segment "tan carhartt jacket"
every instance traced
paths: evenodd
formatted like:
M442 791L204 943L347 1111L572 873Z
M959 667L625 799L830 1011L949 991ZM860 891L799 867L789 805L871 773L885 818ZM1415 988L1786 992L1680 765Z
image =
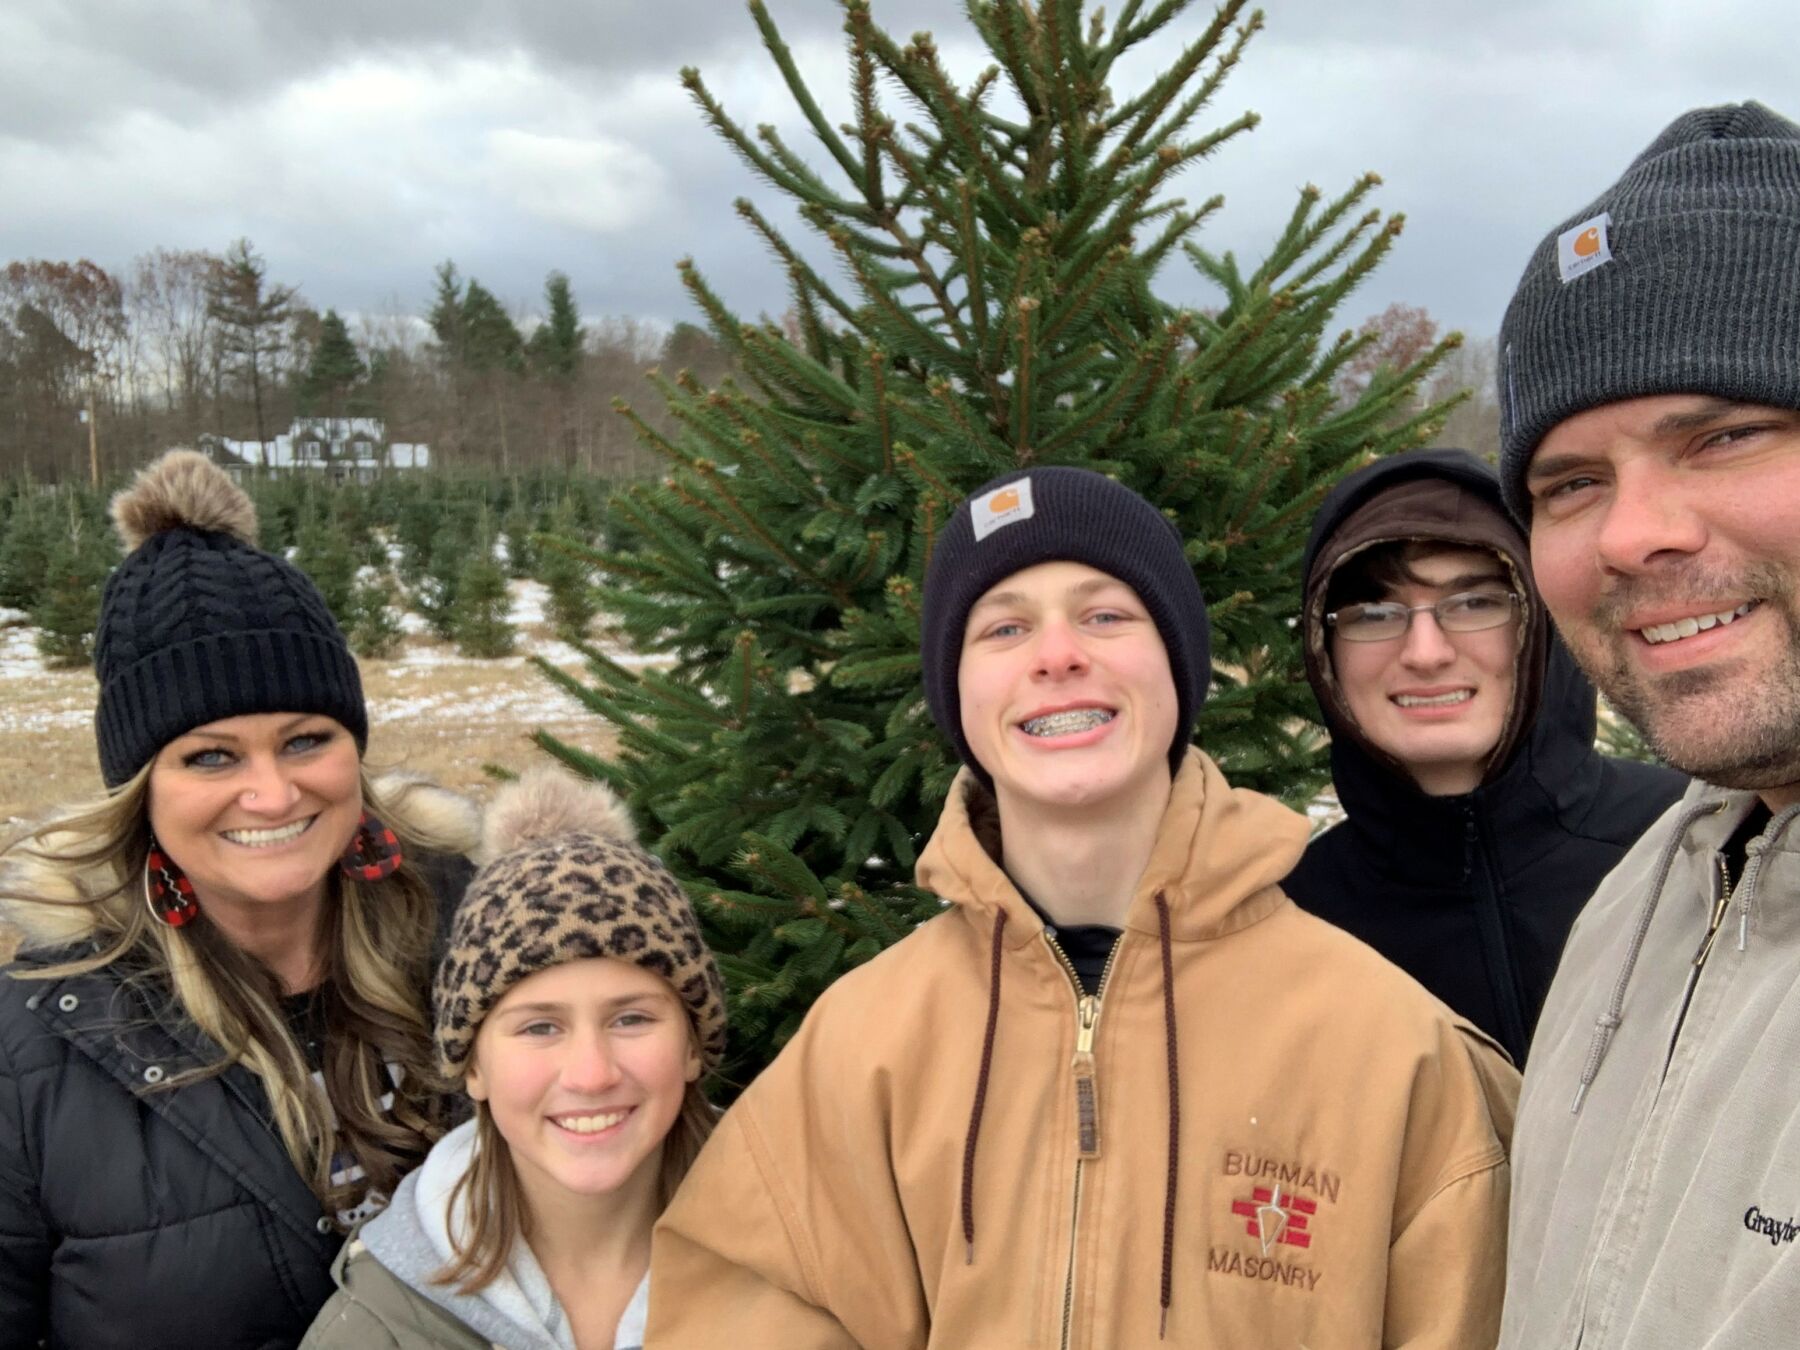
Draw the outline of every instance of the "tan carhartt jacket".
M1306 822L1270 798L1233 788L1197 750L1185 762L1097 999L1085 999L1045 928L973 834L960 778L918 870L919 882L955 906L829 989L788 1047L727 1114L655 1233L648 1350L753 1350L757 1347L1154 1347L1163 1344L1219 1350L1485 1350L1496 1341L1503 1279L1508 1137L1519 1080L1498 1050L1371 949L1296 908L1276 885L1305 845Z

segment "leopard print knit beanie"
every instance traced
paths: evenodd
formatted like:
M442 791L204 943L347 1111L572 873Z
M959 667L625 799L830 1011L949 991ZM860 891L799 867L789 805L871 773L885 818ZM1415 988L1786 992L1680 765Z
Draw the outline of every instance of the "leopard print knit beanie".
M457 908L434 988L435 1042L440 1068L455 1081L463 1078L479 1025L513 985L545 968L585 958L607 957L630 962L667 979L689 1011L706 1069L715 1069L724 1052L727 1026L721 979L689 899L663 865L638 843L627 808L602 784L580 781L559 770L539 767L501 790L489 808L484 825L484 850L488 858Z

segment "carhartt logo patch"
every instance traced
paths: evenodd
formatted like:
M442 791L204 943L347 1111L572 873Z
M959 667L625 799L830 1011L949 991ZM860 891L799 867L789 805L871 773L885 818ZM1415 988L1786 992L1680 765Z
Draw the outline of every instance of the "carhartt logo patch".
M1613 257L1609 241L1610 213L1603 214L1579 223L1558 237L1558 262L1560 279L1565 284L1611 261Z
M1003 527L1031 518L1034 514L1031 479L1024 477L997 489L972 503L972 523L976 541L981 541Z

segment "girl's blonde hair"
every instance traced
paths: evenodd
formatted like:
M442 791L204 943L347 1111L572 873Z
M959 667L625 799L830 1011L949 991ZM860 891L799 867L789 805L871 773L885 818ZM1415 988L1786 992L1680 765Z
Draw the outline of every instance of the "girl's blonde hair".
M220 1048L218 1060L168 1078L154 1090L174 1089L242 1064L262 1081L284 1148L329 1215L351 1208L373 1191L387 1196L444 1131L445 1091L432 1055L427 989L438 903L412 859L422 847L459 853L466 842L437 838L409 821L406 799L423 784L407 783L385 795L361 772L362 802L399 836L410 860L389 878L368 884L331 867L326 879L326 944L323 998L322 1095L282 1009L280 985L266 967L230 943L204 919L176 930L151 918L142 891L149 841L149 764L106 798L28 831L0 849L53 881L53 895L1 890L0 899L83 910L94 953L48 966L15 968L14 978L56 979L121 964L155 1015L171 1008ZM347 1154L363 1169L361 1179L333 1184L333 1157Z
M462 1223L449 1224L454 1259L431 1278L437 1284L458 1284L458 1292L470 1296L489 1286L505 1269L516 1242L530 1238L531 1217L508 1145L485 1101L475 1102L475 1136L470 1164L451 1190L448 1201L449 1215L462 1215ZM698 1082L687 1083L680 1110L661 1146L656 1203L658 1214L668 1205L714 1127L719 1114L705 1096Z

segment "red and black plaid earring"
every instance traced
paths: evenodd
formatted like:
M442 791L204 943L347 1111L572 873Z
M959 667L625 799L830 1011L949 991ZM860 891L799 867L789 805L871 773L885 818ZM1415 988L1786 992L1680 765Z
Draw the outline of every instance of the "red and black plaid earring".
M352 879L367 882L374 882L393 875L405 861L398 837L377 818L365 811L361 816L358 828L339 863L341 870Z
M153 837L144 868L143 879L145 902L153 920L174 929L190 923L200 912L190 880L161 850Z

